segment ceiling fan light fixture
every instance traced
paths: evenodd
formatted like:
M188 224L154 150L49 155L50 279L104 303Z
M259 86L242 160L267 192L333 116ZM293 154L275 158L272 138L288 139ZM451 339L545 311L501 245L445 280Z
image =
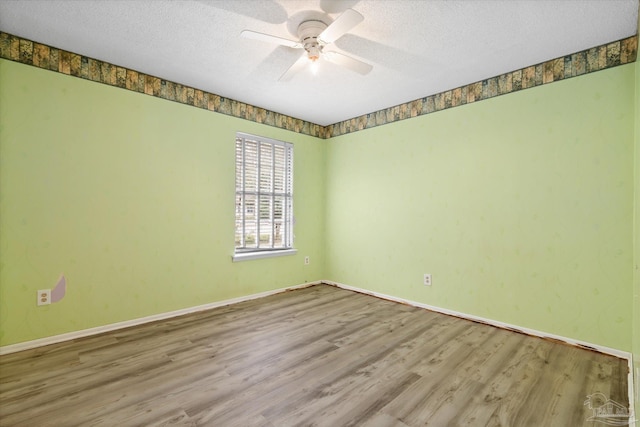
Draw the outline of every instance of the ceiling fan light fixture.
M306 52L307 50L309 60L313 62L317 61L320 57L320 56L322 49L318 44L317 44L307 47L305 45Z

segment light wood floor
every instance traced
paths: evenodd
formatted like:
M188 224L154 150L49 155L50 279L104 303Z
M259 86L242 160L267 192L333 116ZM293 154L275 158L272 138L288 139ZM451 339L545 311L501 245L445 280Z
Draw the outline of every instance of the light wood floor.
M380 299L324 285L319 285L192 315L0 357L0 426L57 426L204 425L217 426L422 426L590 426L591 411L583 404L588 395L599 391L617 402L627 406L627 364L625 360Z

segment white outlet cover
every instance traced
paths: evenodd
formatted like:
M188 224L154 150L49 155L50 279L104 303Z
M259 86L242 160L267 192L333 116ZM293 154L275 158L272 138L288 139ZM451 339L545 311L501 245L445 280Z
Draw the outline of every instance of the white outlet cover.
M51 304L51 290L49 289L46 289L42 290L38 290L37 293L37 305L39 306Z
M424 274L424 285L427 286L431 286L432 284L432 279L431 274Z

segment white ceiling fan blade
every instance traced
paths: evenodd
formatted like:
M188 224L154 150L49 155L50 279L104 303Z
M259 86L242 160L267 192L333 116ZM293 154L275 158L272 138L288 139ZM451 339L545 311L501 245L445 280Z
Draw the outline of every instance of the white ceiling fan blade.
M267 34L256 32L249 30L245 30L240 33L242 37L261 41L278 44L284 46L295 48L302 48L303 46L299 42Z
M304 68L310 62L306 54L301 55L299 59L277 80L282 81L288 81L292 79L294 75Z
M364 20L364 17L356 11L352 9L347 9L317 37L326 44L332 43L357 25Z
M344 67L363 75L367 74L371 71L373 67L369 64L344 54L339 53L334 51L324 52L325 59L333 63Z

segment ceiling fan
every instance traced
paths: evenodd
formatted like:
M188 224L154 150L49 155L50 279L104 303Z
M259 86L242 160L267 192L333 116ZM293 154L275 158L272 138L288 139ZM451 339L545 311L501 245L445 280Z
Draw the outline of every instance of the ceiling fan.
M325 50L326 46L334 42L364 20L364 16L352 9L348 9L329 25L319 20L307 20L302 22L298 28L299 41L292 40L258 32L247 30L241 32L242 37L273 43L292 48L305 50L305 53L278 79L282 81L289 81L298 71L311 64L313 70L320 58L354 71L360 74L365 75L371 71L372 65L331 49Z

